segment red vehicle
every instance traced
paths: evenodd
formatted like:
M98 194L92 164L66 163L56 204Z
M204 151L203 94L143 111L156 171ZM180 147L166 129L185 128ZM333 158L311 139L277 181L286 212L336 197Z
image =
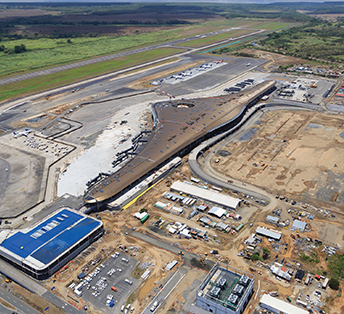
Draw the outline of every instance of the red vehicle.
M113 285L111 288L111 289L116 292L117 292L117 287L116 289Z

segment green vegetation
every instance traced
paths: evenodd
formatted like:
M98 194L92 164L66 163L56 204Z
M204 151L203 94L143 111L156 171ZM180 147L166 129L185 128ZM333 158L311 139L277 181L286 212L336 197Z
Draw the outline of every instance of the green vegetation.
M251 259L252 261L256 261L260 260L258 261L263 261L262 257L260 256L259 252L257 252L251 255Z
M303 262L314 263L319 263L318 254L316 252L312 252L310 256L306 255L303 253L300 254L300 258Z
M329 287L334 290L339 290L339 284L340 286L339 280L335 278L331 278L329 281Z
M328 260L328 265L329 271L332 277L332 278L340 280L340 279L344 278L344 253L342 254L335 254L329 257Z
M139 211L140 213L147 212L147 209L143 208Z
M182 38L227 27L240 26L273 30L289 25L288 21L274 20L283 16L285 11L297 13L290 8L282 9L273 5L201 4L176 4L172 3L160 4L135 3L109 4L66 3L60 4L42 3L18 4L5 3L0 6L0 33L0 77L10 76L19 73L23 73L89 59L97 56L101 56ZM199 46L203 44L216 42L232 36L247 34L249 30L238 29L231 34L219 34L185 44L189 46ZM136 26L137 30L128 29L127 26ZM172 28L161 30L162 26ZM269 18L268 22L261 18ZM235 11L235 16L229 16ZM296 21L293 17L290 21Z
M22 72L41 69L83 60L98 56L115 53L170 40L180 37L177 31L173 30L151 33L119 37L112 38L108 36L95 38L77 38L70 44L65 41L41 38L36 40L30 40L26 39L4 42L6 49L16 49L15 46L25 45L28 51L24 54L8 54L5 52L0 52L0 76L6 76L18 72L18 68Z
M201 47L207 44L210 44L218 42L223 40L228 39L231 37L235 37L243 35L252 33L254 32L253 30L243 29L237 29L239 30L234 30L232 31L219 34L196 39L194 40L188 41L184 43L179 44L180 46L191 47Z
M141 275L145 272L145 269L142 269L138 266L140 266L140 264L136 266L134 270L133 270L131 274L133 278L134 277L136 279L140 279Z
M332 62L344 62L344 19L335 23L331 23L319 19L315 19L305 25L294 27L277 33L275 32L269 34L267 38L259 42L263 49L306 59L328 60Z
M280 71L284 72L285 71L289 68L293 67L295 65L291 64L289 65L283 65L279 66L278 70L279 68L279 72Z
M234 52L233 55L235 56L242 57L253 58L257 58L257 56L256 55L244 52Z
M1 86L0 93L0 101L11 98L14 98L28 94L37 93L49 89L69 84L96 76L122 69L157 59L158 58L172 55L182 50L170 48L164 49L156 49L132 55L125 57L102 62L95 64L60 72L42 77L39 77L19 82Z
M128 298L125 305L127 306L129 304L133 304L134 302L137 298L139 294L139 289L136 289Z
M264 248L263 249L263 257L262 255L263 259L263 260L267 260L270 256L270 251L268 249Z

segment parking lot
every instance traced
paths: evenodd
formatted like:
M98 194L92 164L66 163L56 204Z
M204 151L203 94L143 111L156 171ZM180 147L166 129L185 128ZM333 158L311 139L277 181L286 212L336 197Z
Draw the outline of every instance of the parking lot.
M308 79L305 78L301 79L299 78L294 81L282 84L281 84L274 94L274 96L284 99L300 101L304 102L308 102L317 104L321 102L323 98L327 91L329 91L334 83L331 81L326 80Z
M86 302L86 304L92 305L93 308L99 310L101 309L103 313L121 313L121 307L126 304L127 299L140 283L140 281L130 276L138 261L122 253L117 254L114 254L105 262L98 267L83 280L84 284L82 290L83 294L83 298ZM109 306L110 302L114 304L113 308ZM136 313L134 309L132 313Z
M193 68L188 69L187 71L183 71L177 74L167 77L164 78L159 81L155 81L151 83L154 85L159 85L164 82L164 83L171 84L176 84L180 82L186 81L197 76L202 75L202 74L227 64L227 63L220 61L212 61L214 62L205 63Z

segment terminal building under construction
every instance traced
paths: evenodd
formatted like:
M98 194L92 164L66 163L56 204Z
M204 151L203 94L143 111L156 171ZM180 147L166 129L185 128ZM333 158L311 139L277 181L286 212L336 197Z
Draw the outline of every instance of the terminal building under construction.
M89 186L84 196L85 202L99 206L113 202L138 185L162 167L174 159L185 155L202 142L217 135L234 128L240 123L251 108L259 101L261 97L273 91L276 85L276 81L264 81L239 94L207 98L158 102L152 106L152 112L154 125L151 131L147 131L133 138L133 144L132 148L123 152L116 157L115 166L124 164L119 170ZM121 202L116 202L114 207L121 208ZM154 183L154 175L151 182L146 182L148 186ZM128 202L128 197L124 197L125 202ZM138 195L136 191L129 194Z

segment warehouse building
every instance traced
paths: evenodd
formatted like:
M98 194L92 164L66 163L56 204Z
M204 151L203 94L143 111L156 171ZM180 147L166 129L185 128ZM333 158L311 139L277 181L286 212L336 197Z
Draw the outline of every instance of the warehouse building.
M27 273L33 277L39 279L46 279L56 272L88 246L102 236L103 232L103 224L101 221L85 215L69 208L64 208L55 212L36 225L26 229L19 229L12 231L4 230L0 232L0 257L12 265Z
M282 233L272 229L263 228L261 227L257 227L256 232L257 235L265 236L266 237L273 240L278 241L281 239Z
M255 277L253 275L245 273L229 266L222 267L217 262L201 284L197 292L196 299L196 305L201 308L209 312L217 314L239 314L243 313L253 293Z
M189 184L179 181L177 181L172 184L171 189L172 191L181 192L188 195L216 204L228 209L235 210L239 207L240 203L240 199L234 198L230 196L213 191L212 191Z
M260 307L277 314L306 314L309 312L305 310L291 304L271 296L267 294L264 294L261 298L260 302L259 303Z

